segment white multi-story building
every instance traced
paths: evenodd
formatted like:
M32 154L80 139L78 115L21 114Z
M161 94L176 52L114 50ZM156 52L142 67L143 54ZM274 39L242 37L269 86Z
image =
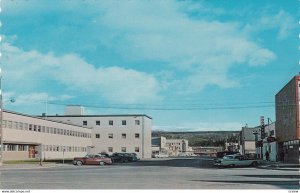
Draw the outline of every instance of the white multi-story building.
M76 124L84 126L91 127L92 138L91 138L93 146L91 150L92 153L98 153L105 152L109 154L116 152L121 152L136 153L139 157L144 158L151 158L151 138L152 122L152 118L146 115L139 114L135 115L63 115L49 116L46 118L53 120Z
M51 120L45 120L44 118L36 117L15 112L7 111L3 111L3 120L2 124L3 130L3 142L4 146L3 150L3 160L23 160L35 158L42 159L50 159L73 158L77 156L85 156L92 144L91 136L91 129L84 126L80 126L69 123L63 123Z

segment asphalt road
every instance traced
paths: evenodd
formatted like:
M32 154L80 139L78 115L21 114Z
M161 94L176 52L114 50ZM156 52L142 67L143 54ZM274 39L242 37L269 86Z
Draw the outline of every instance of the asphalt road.
M108 166L79 166L67 165L59 167L42 169L26 169L4 170L0 171L0 189L300 189L299 182L300 176L298 171L289 171L271 170L255 168L231 168L219 169L212 166L212 161L207 159L193 158L184 158L180 159L160 159L121 164L116 164Z

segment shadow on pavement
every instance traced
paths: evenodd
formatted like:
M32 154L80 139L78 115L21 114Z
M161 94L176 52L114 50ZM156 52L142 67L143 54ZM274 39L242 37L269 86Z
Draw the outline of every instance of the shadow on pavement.
M238 181L214 180L191 180L193 181L206 182L223 183L231 183L238 184L236 183L247 184L258 184L271 185L276 186L282 189L300 189L299 180L292 180L288 181L278 180L258 181Z
M175 158L173 159L161 159L145 160L141 160L137 162L123 163L116 163L113 165L124 165L141 166L145 167L146 166L160 166L179 167L185 167L204 168L215 168L213 165L213 160L204 159L198 158Z

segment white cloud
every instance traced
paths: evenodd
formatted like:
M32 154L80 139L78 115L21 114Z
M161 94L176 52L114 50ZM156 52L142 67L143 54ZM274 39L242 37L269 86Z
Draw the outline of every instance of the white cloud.
M231 67L237 65L262 66L267 64L276 59L276 55L271 51L259 45L250 39L248 34L243 33L243 26L234 22L230 22L208 21L199 19L193 20L181 11L181 3L172 1L152 1L145 3L138 1L122 2L119 1L106 3L102 8L102 15L96 19L99 28L105 28L107 33L103 33L100 38L106 45L116 50L127 59L142 61L157 61L164 62L177 69L188 73L187 81L181 80L182 87L189 87L191 92L197 92L207 85L217 85L223 88L233 87L240 84L234 80L229 78L227 74ZM209 76L219 76L219 81L203 76L206 72L204 71L209 71ZM202 85L199 86L200 81Z
M222 88L236 87L240 83L229 77L228 73L232 67L238 65L261 66L265 65L276 59L276 54L251 40L251 36L243 26L236 22L221 22L216 20L194 19L189 17L187 12L196 10L206 12L210 11L202 5L171 0L161 1L144 1L132 0L130 1L87 1L77 4L72 1L58 1L49 5L49 12L55 12L55 7L64 12L74 12L83 18L90 18L90 24L83 19L75 22L83 22L81 28L85 28L82 38L96 40L92 44L102 44L118 53L129 61L153 61L154 65L156 61L167 64L179 72L184 72L186 77L177 78L175 86L168 90L178 90L175 88L188 88L188 92L198 92L208 85L216 85ZM66 55L57 60L50 53L41 57L47 57L43 65L50 65L49 68L54 68L56 80L75 88L80 88L87 92L92 88L99 87L105 97L115 101L120 100L119 96L123 95L127 96L126 84L130 86L132 94L130 97L123 97L124 102L132 102L142 99L158 99L157 94L159 92L158 83L153 76L143 73L118 67L104 68L96 68L74 55ZM37 12L46 12L44 8L39 10L41 3L34 1L34 6L30 3L21 3L16 10L21 10ZM280 36L285 36L290 28L284 25L284 20L281 16L288 16L284 11L274 18L281 24ZM27 52L28 57L40 57L39 53ZM57 73L57 69L61 71L70 71L68 80L63 73ZM116 78L108 77L110 73L114 73ZM137 82L143 82L148 85L144 87ZM7 3L7 7L13 8L12 3ZM77 68L70 68L72 62ZM220 8L219 13L225 13ZM18 77L23 74L14 74ZM80 9L80 4L85 9ZM59 66L53 67L53 63ZM64 62L63 66L59 65ZM89 74L87 77L84 73ZM92 81L96 79L100 81Z
M60 56L55 56L51 53L47 54L43 54L36 51L25 51L6 43L3 44L4 50L4 54L8 56L5 62L4 75L8 84L15 84L15 89L21 89L18 85L23 87L26 81L27 88L33 88L37 89L46 82L51 84L56 83L65 85L68 89L75 90L78 92L101 96L112 102L127 103L142 103L148 101L153 101L160 100L159 93L159 83L152 75L137 71L118 67L98 68L90 64L75 54L71 54ZM46 93L41 93L34 95L30 97L45 98ZM18 100L24 101L28 99L25 97ZM61 95L62 98L68 98L67 95Z

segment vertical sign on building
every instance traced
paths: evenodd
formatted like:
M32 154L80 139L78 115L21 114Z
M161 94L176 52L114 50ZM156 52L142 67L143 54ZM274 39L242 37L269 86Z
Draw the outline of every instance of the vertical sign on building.
M261 134L261 139L264 139L265 137L265 129L264 116L261 116L260 119Z

